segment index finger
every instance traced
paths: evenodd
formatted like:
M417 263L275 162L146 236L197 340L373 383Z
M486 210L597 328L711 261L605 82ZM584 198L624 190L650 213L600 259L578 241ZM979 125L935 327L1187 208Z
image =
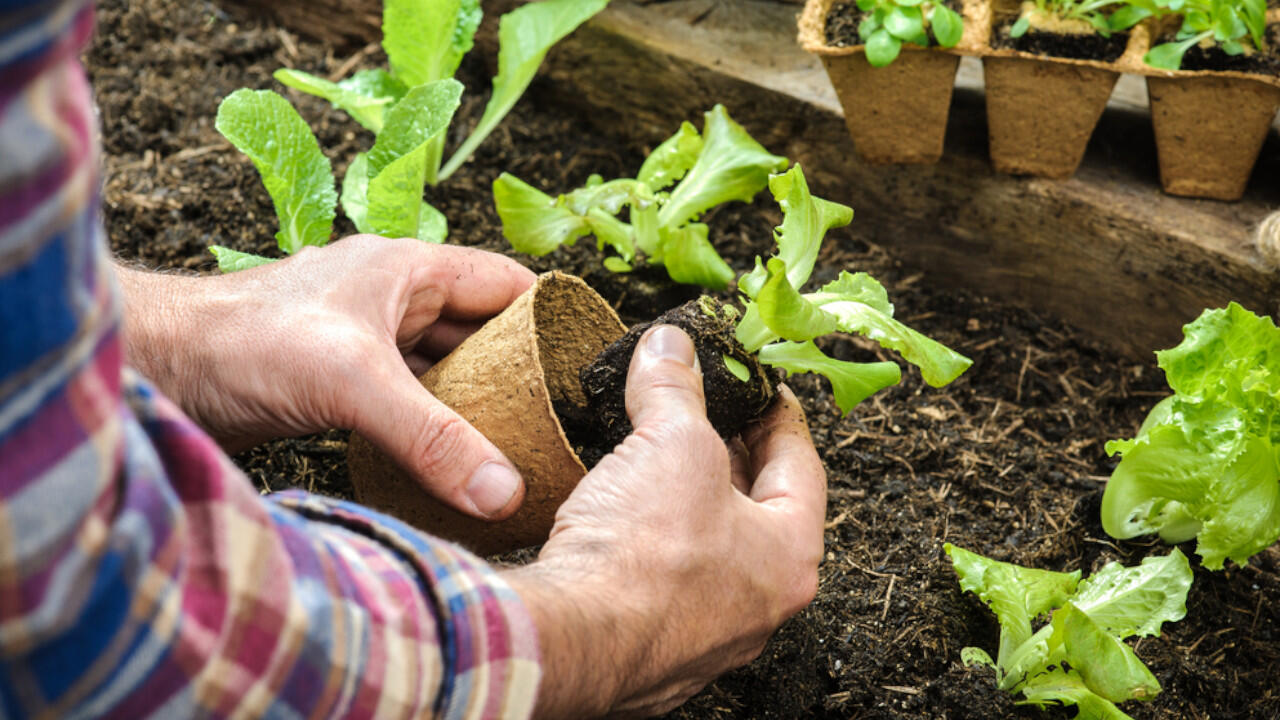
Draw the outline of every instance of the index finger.
M443 298L432 298L440 301L440 316L445 319L465 321L484 320L501 312L530 287L536 280L535 274L512 259L499 254L472 248L449 245L430 245L416 243L426 253L410 274L414 295L412 302L420 295L442 294Z
M750 452L755 479L750 492L751 499L759 503L773 506L821 529L825 517L826 495L826 472L812 442L802 408L792 392L784 385L780 385L777 401L763 419L744 433L744 439Z

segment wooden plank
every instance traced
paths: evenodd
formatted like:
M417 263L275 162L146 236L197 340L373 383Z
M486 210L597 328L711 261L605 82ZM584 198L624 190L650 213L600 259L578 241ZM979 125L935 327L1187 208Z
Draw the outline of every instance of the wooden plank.
M583 117L608 132L657 143L684 119L699 121L702 112L719 101L767 147L803 164L817 191L855 207L854 235L887 248L940 285L967 288L1050 311L1111 346L1141 358L1180 339L1180 327L1205 308L1236 300L1256 311L1275 314L1280 284L1253 249L1251 231L1280 197L1280 178L1266 168L1280 165L1280 142L1270 137L1245 200L1233 204L1170 197L1159 191L1153 137L1145 111L1136 111L1131 94L1113 98L1077 176L1067 181L1016 178L994 173L988 162L983 97L973 84L973 66L960 75L942 162L932 166L871 167L856 160L837 101L819 64L794 44L796 7L771 0L615 0L608 9L553 50L544 68L554 100L589 110ZM520 0L495 0L484 5L489 18L477 44L484 51L494 51L492 19Z

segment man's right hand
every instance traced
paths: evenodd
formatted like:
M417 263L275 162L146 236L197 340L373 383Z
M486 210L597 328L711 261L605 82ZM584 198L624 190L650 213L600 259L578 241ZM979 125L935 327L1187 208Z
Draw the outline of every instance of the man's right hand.
M527 603L538 629L544 672L536 714L537 718L657 714L676 707L722 673L756 658L775 629L814 598L823 546L825 471L813 447L801 408L789 390L782 388L771 412L744 434L746 454L733 457L706 419L702 385L691 340L675 327L659 326L645 335L631 362L626 402L635 432L584 478L557 514L555 526L537 561L506 576Z

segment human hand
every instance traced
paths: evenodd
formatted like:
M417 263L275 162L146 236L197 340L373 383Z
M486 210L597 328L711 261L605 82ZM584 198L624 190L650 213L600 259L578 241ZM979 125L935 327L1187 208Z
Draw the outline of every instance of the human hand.
M677 706L722 673L756 658L778 625L809 603L817 589L817 569L823 550L825 475L795 396L785 387L768 415L744 434L746 454L731 454L706 419L702 386L691 341L680 330L666 325L648 332L631 360L626 401L635 432L588 474L557 513L555 526L536 563L508 573L508 579L525 600L538 627L544 670L536 717L658 714Z
M514 466L480 433L423 389L415 378L533 284L534 274L506 257L473 249L356 235L322 248L308 248L287 259L233 274L197 278L118 270L125 291L126 341L129 360L232 453L270 438L300 435L333 427L352 428L379 446L439 498L467 513L496 519L511 515L523 499L523 484Z

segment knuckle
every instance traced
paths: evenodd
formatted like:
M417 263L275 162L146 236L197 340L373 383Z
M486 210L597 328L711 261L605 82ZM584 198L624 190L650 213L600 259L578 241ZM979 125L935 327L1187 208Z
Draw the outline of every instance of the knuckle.
M437 476L445 469L455 465L464 444L468 427L460 417L446 412L436 412L430 414L420 426L410 446L410 455L427 476Z

